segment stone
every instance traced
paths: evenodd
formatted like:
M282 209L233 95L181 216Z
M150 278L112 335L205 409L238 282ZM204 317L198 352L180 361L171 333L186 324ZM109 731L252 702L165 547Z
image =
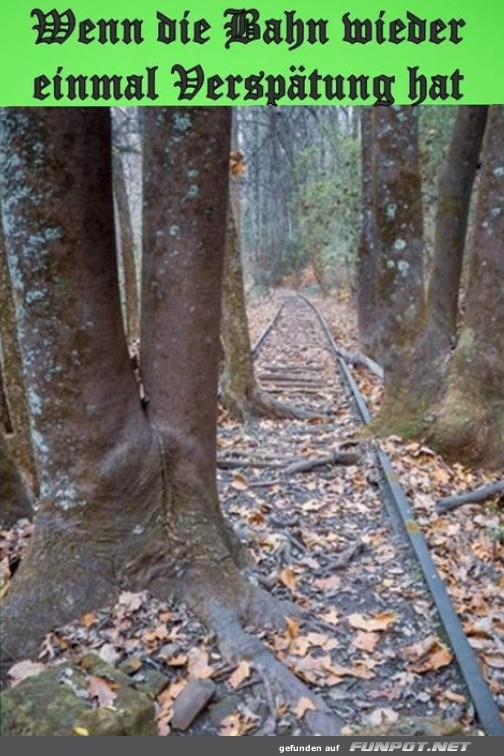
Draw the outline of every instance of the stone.
M78 664L67 662L48 668L39 674L27 679L1 694L2 722L2 736L74 736L78 734L98 736L157 736L154 705L145 695L135 689L131 679L96 656L89 654ZM88 695L87 673L105 679L113 688L115 695L113 706L98 706Z
M176 699L173 705L173 715L171 721L172 726L176 729L184 731L188 728L208 703L214 694L216 687L214 683L210 680L204 680L196 679L189 682Z

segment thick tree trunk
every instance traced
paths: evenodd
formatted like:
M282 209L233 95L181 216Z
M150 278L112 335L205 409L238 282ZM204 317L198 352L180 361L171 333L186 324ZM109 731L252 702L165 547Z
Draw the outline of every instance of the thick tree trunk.
M466 296L466 314L457 346L450 364L447 388L439 413L432 429L430 442L447 456L466 463L494 465L501 468L504 457L504 257L504 234L503 210L504 198L504 123L502 106L490 106L482 156L482 170L476 210L475 225L469 259L469 273Z
M437 352L441 355L453 345L457 330L458 300L471 195L487 118L488 106L462 106L458 108L452 137L439 183L436 218L434 251L427 293L427 322L428 338L435 341Z
M26 484L36 497L38 494L38 479L30 431L29 417L22 370L22 364L16 328L16 320L15 307L5 248L2 219L0 218L0 335L3 395L8 411L9 428L5 427L11 435L9 445L11 454Z
M418 143L418 111L404 106L379 106L373 111L374 125L374 199L375 213L373 246L376 250L376 298L377 340L379 360L384 370L385 396L384 406L375 423L376 428L385 430L392 419L397 424L396 408L403 414L408 408L408 384L411 378L411 349L424 322L423 265L423 222Z
M121 564L135 553L136 542L143 538L133 529L136 523L141 530L150 504L144 493L149 477L149 429L140 407L121 322L114 236L109 110L105 109L3 109L2 113L2 198L7 252L17 307L17 325L37 464L40 474L40 506L29 551L14 579L2 612L3 664L34 652L45 632L111 599ZM143 497L138 495L139 480L144 484Z
M113 164L113 179L114 195L120 235L120 243L119 247L124 271L125 319L126 332L129 342L138 339L140 331L140 310L133 233L130 209L123 164L120 154L114 151Z

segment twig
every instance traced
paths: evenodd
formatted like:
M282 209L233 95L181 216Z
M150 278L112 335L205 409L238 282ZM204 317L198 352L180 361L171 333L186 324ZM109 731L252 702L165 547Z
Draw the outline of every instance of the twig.
M359 540L340 553L334 558L328 557L331 568L337 570L346 568L352 559L363 551L365 547L365 544Z

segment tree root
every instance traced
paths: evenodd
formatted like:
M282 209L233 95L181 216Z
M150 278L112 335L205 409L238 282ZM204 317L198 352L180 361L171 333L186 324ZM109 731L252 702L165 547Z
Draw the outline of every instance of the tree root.
M248 661L260 676L271 699L270 704L275 709L280 702L294 709L301 699L309 699L314 708L304 714L304 723L310 734L330 736L338 735L343 724L330 710L322 699L315 694L266 648L260 640L244 630L244 622L253 617L255 625L265 626L264 617L283 616L283 620L285 624L285 614L281 602L277 602L267 593L254 589L252 593L252 600L245 611L242 605L242 614L226 600L222 603L216 595L215 585L212 598L201 599L201 589L193 596L191 590L185 592L185 600L207 627L216 634L220 650L227 661L235 663L244 660Z

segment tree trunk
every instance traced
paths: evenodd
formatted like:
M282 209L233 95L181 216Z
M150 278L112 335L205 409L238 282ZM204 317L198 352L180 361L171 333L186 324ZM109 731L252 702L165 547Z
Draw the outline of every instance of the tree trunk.
M434 251L427 295L427 328L430 340L435 339L437 352L441 355L453 345L457 330L458 300L471 195L487 118L488 106L460 106L457 111L454 129L439 184L436 218Z
M419 331L423 327L424 311L423 286L423 223L418 144L418 110L402 106L378 106L374 111L374 196L375 216L373 245L378 252L376 256L376 299L378 330L377 339L379 360L383 367L386 396L383 417L387 414L387 406L406 401L404 387L410 375L411 348Z
M221 401L236 419L242 422L254 413L254 401L258 391L254 370L248 326L243 281L243 273L238 234L232 203L230 201L227 216L226 227L222 305L222 323L221 330L224 354L223 368L221 374Z
M130 342L139 338L140 324L139 299L135 258L135 253L131 215L122 159L119 153L114 152L113 163L113 181L115 204L117 211L118 224L120 233L120 252L123 265L125 294L125 322L127 338Z
M38 493L38 479L30 431L29 417L22 370L22 364L16 328L16 317L13 293L7 262L1 217L0 219L0 297L1 301L0 318L1 368L4 401L8 410L8 417L10 428L4 427L11 435L9 441L10 452L26 484L36 497Z
M482 170L476 210L475 225L469 259L469 272L466 296L466 314L457 346L450 364L446 393L431 433L430 442L446 456L466 463L502 466L504 455L504 323L504 231L503 214L504 192L504 146L503 141L504 123L502 106L490 106L482 155Z
M34 652L42 637L54 627L111 600L120 568L142 539L133 526L143 527L150 501L146 494L151 462L149 428L142 413L124 337L118 292L113 214L110 118L107 108L14 108L1 111L2 185L5 241L17 307L17 323L35 452L40 478L40 505L29 550L14 579L2 612L3 665Z

